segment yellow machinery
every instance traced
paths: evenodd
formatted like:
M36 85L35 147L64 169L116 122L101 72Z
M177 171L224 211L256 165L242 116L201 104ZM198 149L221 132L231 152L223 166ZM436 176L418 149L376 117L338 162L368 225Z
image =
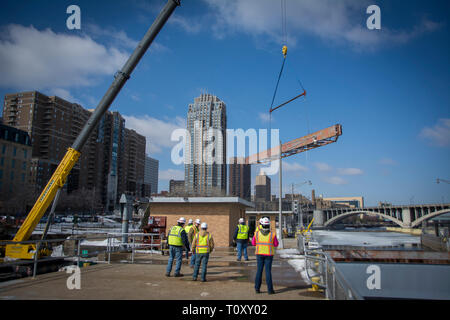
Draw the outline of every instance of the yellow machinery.
M128 79L142 57L150 46L156 36L167 21L177 6L180 6L180 0L169 0L123 67L120 71L116 73L114 81L109 88L85 125L77 138L69 149L57 168L14 238L13 241L18 243L6 245L5 254L6 257L18 259L31 259L35 258L35 253L38 258L50 255L52 251L47 247L37 248L35 244L29 244L19 243L29 240L32 233L54 199L55 199L54 208L57 201L56 195L66 182L68 176L81 155L80 151L92 132L98 124Z

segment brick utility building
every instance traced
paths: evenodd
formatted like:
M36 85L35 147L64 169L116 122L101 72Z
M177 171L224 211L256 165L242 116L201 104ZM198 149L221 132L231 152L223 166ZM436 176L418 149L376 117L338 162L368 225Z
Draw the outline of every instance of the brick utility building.
M183 217L187 219L198 219L208 224L208 231L212 233L216 247L228 247L232 245L232 237L238 222L239 218L246 218L246 209L253 208L253 203L237 197L188 197L184 198L180 197L154 197L150 199L150 208L151 216L167 216L167 231L173 226L177 224L178 218Z

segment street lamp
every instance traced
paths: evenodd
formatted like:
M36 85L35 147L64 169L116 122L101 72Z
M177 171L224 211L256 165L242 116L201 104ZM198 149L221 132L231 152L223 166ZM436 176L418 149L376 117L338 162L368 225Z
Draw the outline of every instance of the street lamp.
M293 201L294 193L294 187L297 186L299 187L305 185L305 184L312 185L312 182L309 180L305 181L305 182L297 184L292 183L291 186L291 198L293 206L294 204L294 199ZM301 227L303 227L303 223L302 206L302 197L300 197L300 204L299 209L300 207L300 213L298 216L299 220L298 225ZM298 212L294 212L297 213L298 215Z

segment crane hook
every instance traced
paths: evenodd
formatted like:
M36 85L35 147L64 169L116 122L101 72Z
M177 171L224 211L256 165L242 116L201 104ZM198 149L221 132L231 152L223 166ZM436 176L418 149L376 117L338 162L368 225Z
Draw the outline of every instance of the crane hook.
M283 46L282 50L284 58L285 60L287 55L287 50L288 50L287 46Z

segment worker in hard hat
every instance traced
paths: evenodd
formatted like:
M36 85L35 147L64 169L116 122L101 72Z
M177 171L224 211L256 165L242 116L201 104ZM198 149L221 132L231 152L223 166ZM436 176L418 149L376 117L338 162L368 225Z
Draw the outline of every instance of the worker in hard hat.
M275 294L273 287L272 280L272 276L271 272L273 259L275 253L275 249L278 245L278 241L275 232L271 232L270 227L270 220L267 218L262 218L262 226L261 230L257 231L254 236L252 240L252 245L256 247L257 266L257 270L255 280L255 292L260 294L260 289L262 281L262 272L265 267L266 282L268 289L268 294Z
M245 223L245 222L244 218L240 218L239 223L234 233L233 238L237 245L237 261L241 261L242 253L243 251L245 261L249 261L247 251L248 242L249 238L249 228Z
M180 277L184 275L180 273L181 269L182 261L183 245L189 250L190 246L184 227L186 221L184 217L182 217L177 220L177 225L171 228L168 234L169 254L169 258L165 276L169 277L172 269L173 260L176 259L175 273L174 277Z
M212 235L207 231L208 225L204 221L201 225L201 229L195 236L193 240L192 246L192 250L195 254L196 258L195 259L195 266L193 274L193 280L196 281L199 273L200 266L202 263L201 281L206 283L207 266L209 258L209 254L214 250L214 241Z
M188 237L189 243L191 247L192 239L189 238L189 232L193 227L193 219L189 219L188 222L188 223L184 228L185 231ZM186 249L186 258L189 259L189 254L190 250L188 248L184 248Z
M201 221L200 219L196 219L194 224L193 227L189 230L188 237L190 245L192 246L192 243L195 236L199 231L201 223ZM196 256L195 254L195 251L193 251L190 263L190 267L194 269Z

